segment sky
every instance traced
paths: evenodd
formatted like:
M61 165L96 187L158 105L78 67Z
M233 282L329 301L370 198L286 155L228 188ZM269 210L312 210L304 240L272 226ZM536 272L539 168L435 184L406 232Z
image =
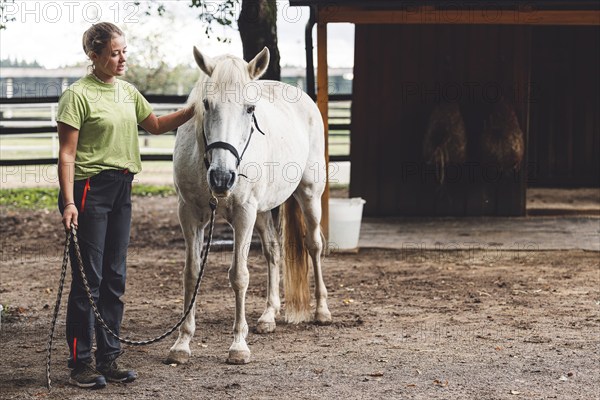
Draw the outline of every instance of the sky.
M134 1L103 0L99 1L36 1L26 0L8 4L5 13L17 20L8 23L8 29L0 31L0 57L31 61L36 60L46 68L56 68L87 61L81 46L81 38L84 31L95 22L106 21L115 23L127 32L129 53L136 51L136 39L158 32L161 42L161 55L170 65L185 64L194 65L192 50L194 44L207 55L216 56L226 53L242 56L242 46L237 29L225 28L214 24L214 36L208 39L204 32L206 24L198 18L199 10L188 6L192 0L172 0L162 1L167 11L167 16L145 16L146 2L136 5ZM278 39L282 66L305 66L305 52L304 31L309 15L308 7L290 7L288 1L280 1L278 5ZM329 24L328 29L328 62L330 67L353 67L354 27L350 24ZM218 43L216 36L231 38L231 44ZM316 33L314 28L313 35L316 44Z

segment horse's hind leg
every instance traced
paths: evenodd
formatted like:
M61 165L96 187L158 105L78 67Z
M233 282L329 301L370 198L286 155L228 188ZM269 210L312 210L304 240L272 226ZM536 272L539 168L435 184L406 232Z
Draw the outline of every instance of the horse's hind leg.
M245 315L245 297L249 281L249 272L247 266L247 260L253 229L257 216L256 210L250 206L237 206L234 211L230 222L234 229L234 255L232 264L229 273L229 277L230 283L235 295L235 317L233 330L234 340L230 347L227 362L231 364L245 364L249 362L251 354L246 342L246 337L248 333L248 327Z
M280 250L278 240L278 236L274 226L272 216L270 211L257 214L256 227L261 239L263 252L267 262L268 270L268 282L266 308L259 320L256 329L256 333L269 333L274 332L276 327L275 318L279 313L280 309L279 278Z
M203 230L206 225L208 215L198 218L196 211L189 206L185 206L180 203L179 210L179 217L186 244L186 255L185 266L183 275L184 285L184 313L189 305L193 295L201 264L201 259L200 255L202 246L204 233ZM175 343L170 350L167 362L181 364L187 362L191 354L190 343L195 331L195 307L193 307L185 321L179 329L179 336Z
M304 213L307 230L305 241L307 247L313 263L315 283L315 293L316 303L315 322L323 325L330 324L332 320L330 312L327 305L327 290L322 276L321 257L323 251L324 243L320 227L321 215L322 215L321 204L321 188L314 186L310 180L307 184L302 182L296 191L295 196L299 203Z

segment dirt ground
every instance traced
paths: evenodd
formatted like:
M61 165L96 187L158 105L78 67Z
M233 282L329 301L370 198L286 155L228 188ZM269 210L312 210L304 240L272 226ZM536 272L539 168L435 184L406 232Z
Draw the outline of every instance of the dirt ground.
M224 363L232 338L234 303L226 272L231 258L227 248L211 254L199 297L196 335L193 341L191 362L176 367L163 363L176 337L145 347L126 347L123 362L136 367L140 378L131 384L112 384L100 391L87 391L67 385L67 347L64 339L65 293L54 346L52 370L53 390L49 394L45 388L46 343L59 277L63 237L57 211L3 210L0 221L1 246L0 303L6 307L0 332L0 399L223 399L228 398L255 399L600 399L600 265L598 253L580 251L556 252L459 252L362 250L357 254L332 254L324 258L324 271L334 323L324 327L311 324L289 325L279 320L276 332L268 335L249 334L252 362L241 367ZM176 199L172 198L136 198L122 332L134 338L152 337L167 329L181 315L184 244L175 212ZM263 309L266 291L266 266L257 248L250 253L251 282L247 297L247 318L252 330ZM221 239L229 234L226 228L220 227Z

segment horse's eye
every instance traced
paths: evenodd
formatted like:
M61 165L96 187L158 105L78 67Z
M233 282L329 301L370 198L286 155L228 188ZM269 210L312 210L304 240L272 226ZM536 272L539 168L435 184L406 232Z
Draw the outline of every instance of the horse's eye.
M252 114L255 110L255 106L253 104L252 106L248 106L247 108L247 112L248 114Z
M203 103L205 110L208 110L209 108L209 104L207 99L205 99L204 98Z

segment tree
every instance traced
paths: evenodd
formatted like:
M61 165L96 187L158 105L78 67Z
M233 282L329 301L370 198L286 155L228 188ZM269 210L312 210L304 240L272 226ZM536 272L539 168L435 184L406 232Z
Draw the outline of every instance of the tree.
M280 57L277 40L277 0L226 0L217 4L214 0L191 0L190 7L200 9L199 19L206 23L205 34L210 37L214 33L212 28L214 23L228 27L232 26L238 7L241 2L241 9L237 21L243 48L243 58L248 62L266 46L270 52L270 63L268 69L263 77L264 79L281 80ZM152 1L159 16L169 7L162 2ZM220 41L227 41L227 38L216 37ZM147 9L146 13L151 13Z
M0 30L6 29L6 25L8 22L15 21L15 17L8 17L6 14L7 5L10 4L14 3L14 0L0 0Z
M243 58L249 62L265 45L270 51L270 64L264 78L276 80L280 80L280 55L277 42L277 5L276 0L226 0L217 4L214 0L190 0L190 8L200 8L199 18L206 23L205 33L209 36L213 33L212 27L214 23L224 26L232 26L240 3L241 9L237 21L243 46ZM150 15L153 11L162 16L168 8L168 2L153 0L146 2L146 14ZM6 6L15 0L0 0L0 30L6 29L6 24L15 19L6 17ZM217 40L227 40L218 37ZM138 0L135 4L142 4Z
M226 0L216 6L214 1L206 0L191 0L191 7L200 8L199 18L207 23L205 33L209 36L213 34L212 26L213 22L224 26L232 26L238 5L241 1L241 10L237 21L243 48L243 58L248 62L266 46L270 52L270 65L263 78L277 80L281 79L280 56L277 40L277 0ZM218 37L217 40L228 40Z
M280 80L281 76L280 61L280 57L277 40L277 5L275 0L243 0L241 11L238 21L238 26L243 46L243 57L248 62L266 46L270 51L270 64L264 76L264 79Z
M137 50L128 57L128 63L127 80L135 85L143 94L178 94L189 93L198 77L198 70L190 68L189 65L178 65L174 67L169 66L164 60L168 59L165 50L168 46L168 24L164 29L156 31L146 36L139 36L132 31L125 29L125 34L131 41L136 43ZM171 19L170 24L175 22Z
M37 62L39 61L35 60L31 62L29 62L25 60L6 58L7 59L0 59L0 67L4 67L9 68L9 67L30 68L42 68L42 66Z

